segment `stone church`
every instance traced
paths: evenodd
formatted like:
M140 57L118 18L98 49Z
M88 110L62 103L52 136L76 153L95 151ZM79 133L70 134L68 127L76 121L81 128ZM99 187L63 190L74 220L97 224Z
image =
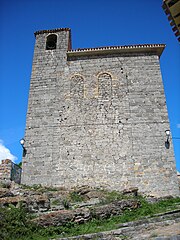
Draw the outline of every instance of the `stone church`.
M68 27L51 30L44 30L35 32L36 39L33 62L27 116L24 148L22 182L27 185L40 184L47 186L62 186L68 188L86 185L93 187L101 187L112 190L121 190L136 187L140 193L150 196L165 196L169 195L176 196L179 192L172 143L170 138L170 146L165 146L166 136L165 131L169 129L169 123L160 68L159 59L165 47L165 44L152 44L75 49L71 49L71 31Z

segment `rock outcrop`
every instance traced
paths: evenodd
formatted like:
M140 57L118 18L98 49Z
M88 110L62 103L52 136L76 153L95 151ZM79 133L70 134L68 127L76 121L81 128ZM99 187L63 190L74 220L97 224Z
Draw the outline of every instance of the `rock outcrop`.
M125 240L123 239L132 240L180 240L180 209L179 211L175 211L167 212L167 213L156 216L149 218L145 218L141 220L122 224L119 224L118 228L114 230L103 232L96 233L77 236L71 237L61 238L55 239L58 240L95 240L93 239L100 240Z
M86 187L69 190L63 189L44 188L40 186L29 187L13 183L9 184L9 183L0 188L0 207L17 207L24 206L28 212L35 213L36 217L32 221L45 228L52 226L56 227L67 226L67 224L82 224L94 219L107 219L112 216L121 215L124 211L136 209L140 206L140 201L136 197L138 189L125 189L122 193L112 192L107 192L101 189L93 189ZM78 239L85 240L95 239L106 240L127 239L136 240L151 240L149 239L158 240L180 240L180 210L169 212L152 217L154 218L147 217L141 220L117 225L117 229L110 231L65 238L59 238L59 240L74 240ZM152 199L147 199L152 203L158 201L157 199Z
M79 208L71 210L62 210L51 213L45 214L33 220L37 223L42 226L61 226L65 225L69 222L73 223L84 223L94 218L95 219L106 219L112 216L119 215L121 215L125 210L139 208L140 204L138 200L119 200L121 201L116 201L107 205L98 206L91 208Z

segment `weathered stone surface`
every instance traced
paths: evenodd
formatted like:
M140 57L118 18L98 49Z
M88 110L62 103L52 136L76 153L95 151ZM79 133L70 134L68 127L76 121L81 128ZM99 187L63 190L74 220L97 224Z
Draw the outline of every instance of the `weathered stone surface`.
M42 226L61 226L65 225L69 222L72 222L73 218L74 220L74 215L72 211L68 210L60 210L51 213L45 214L41 216L34 220L37 223Z
M91 198L90 200L80 203L76 203L76 206L80 208L84 207L88 207L96 205L101 203L101 201L103 201L98 198Z
M17 183L20 183L21 179L21 173L22 169L18 165L14 163L10 160L8 159L4 159L6 160L2 160L2 162L0 164L0 183L5 184L9 181L13 181Z
M93 239L100 240L118 240L120 239L135 240L179 240L180 238L180 211L179 213L175 212L175 213L172 212L168 214L166 213L165 215L161 214L162 215L158 217L146 218L138 221L121 224L120 224L118 229L113 230L109 231L83 235L71 237L61 238L56 239L59 240L92 240L90 239L95 240Z
M26 200L26 205L28 209L29 212L45 212L49 210L50 208L50 202L48 198L46 197L48 196L42 195L35 195L32 197L27 197Z
M89 189L89 191L81 191L83 188L76 189L76 193L88 195L92 192L92 195L97 197L84 202L74 202L71 210L65 210L61 201L71 195L72 191L60 190L56 191L52 191L40 188L38 190L26 189L22 186L12 183L8 188L0 189L1 194L0 201L0 206L3 207L10 205L17 207L21 204L30 212L36 213L38 217L34 221L43 226L61 226L65 225L69 222L80 223L78 224L84 223L94 218L104 219L114 215L120 215L125 209L134 209L140 206L138 200L127 200L115 201L109 204L99 206L98 204L105 199L107 192L93 189ZM152 239L157 239L150 236L160 236L163 240L163 235L168 239L177 239L178 230L180 229L180 210L174 210L161 214L157 214L152 218L147 217L141 220L117 225L118 230L112 230L111 232L107 232L69 238L62 238L65 239L101 239L107 240L120 239L124 237L127 239L139 240ZM64 210L53 212L50 212L58 209L58 207ZM4 198L4 194L8 196Z
M87 186L83 186L85 187L81 187L75 191L80 195L86 195L84 194L88 195L86 194L92 191L92 189L91 189Z
M21 196L6 197L0 198L0 207L6 207L10 204L11 205L15 205L13 206L18 207L21 205L27 209L28 211L32 213L37 212L41 212L48 211L50 208L50 202L46 195L30 195L29 197Z
M112 190L122 191L123 189L138 188L140 193L157 197L170 195L175 196L179 194L178 182L176 175L172 142L170 148L166 149L164 144L166 139L165 130L169 128L169 124L158 56L157 46L144 47L139 46L132 51L132 46L122 51L113 52L105 51L96 51L90 50L81 54L68 52L70 41L70 33L67 29L54 32L57 36L57 48L53 50L46 50L46 39L50 32L41 32L36 35L36 41L32 71L26 126L25 146L27 153L23 160L23 168L22 183L29 185L38 184L49 186L64 186L68 188L85 185L93 187L102 187Z
M4 188L0 188L0 198L13 196L13 193L8 190L10 189Z
M25 202L25 198L20 196L17 196L13 197L6 197L0 198L0 205L1 207L5 206L9 206L7 205L12 204L16 206L17 204L18 206L20 202Z
M133 196L137 196L138 194L138 188L132 188L128 189L124 189L122 193L124 195Z
M102 192L98 190L92 189L85 191L81 192L82 188L74 190L56 189L47 189L39 186L36 190L27 186L20 185L12 182L7 185L4 185L4 188L0 188L0 206L4 207L10 205L8 204L12 204L17 207L22 203L25 208L31 212L41 213L45 211L54 211L63 210L67 207L74 209L75 208L80 208L93 206L98 204L104 200L107 192ZM74 193L84 197L78 199L72 199L72 194ZM90 194L92 191L92 196L97 196L95 197L89 198ZM89 196L86 196L87 193Z
M45 214L41 216L34 220L37 223L42 226L61 226L65 225L69 222L78 222L83 223L88 220L90 219L90 213L89 209L77 209L75 210L62 210L51 213Z
M115 215L121 215L124 210L131 209L135 209L139 207L140 205L138 201L134 200L122 200L120 201L116 201L110 204L93 208L93 210L92 214L94 218L99 219L105 219Z
M92 219L92 218L101 219L106 219L112 216L122 214L123 211L129 209L134 209L139 207L140 205L138 201L134 200L120 200L122 201L117 201L113 203L107 205L91 208L93 209L85 208L78 208L74 210L64 210L58 211L51 213L45 214L41 216L34 220L36 222L40 225L43 226L61 226L65 225L69 222L80 223L84 223Z

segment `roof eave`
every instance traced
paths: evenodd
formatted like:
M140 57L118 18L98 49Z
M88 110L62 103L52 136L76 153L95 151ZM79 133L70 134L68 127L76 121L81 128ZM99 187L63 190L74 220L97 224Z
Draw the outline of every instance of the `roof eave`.
M45 30L41 30L34 32L35 38L36 36L37 35L45 33L54 33L62 31L71 31L71 29L69 28L55 28L57 29Z
M86 56L111 54L132 53L150 53L158 55L160 57L165 47L165 44L157 44L157 45L139 46L140 45L134 46L117 47L105 48L84 49L72 50L68 51L67 54L70 57Z

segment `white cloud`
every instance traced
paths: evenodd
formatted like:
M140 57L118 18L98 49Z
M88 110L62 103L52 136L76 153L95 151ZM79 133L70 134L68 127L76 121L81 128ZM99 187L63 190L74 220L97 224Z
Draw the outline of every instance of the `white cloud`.
M16 159L17 161L17 157L11 154L10 150L4 146L3 142L0 138L0 162L1 164L1 160L5 159L9 159L13 161L13 163Z
M177 128L180 128L180 122L178 125L177 123Z

